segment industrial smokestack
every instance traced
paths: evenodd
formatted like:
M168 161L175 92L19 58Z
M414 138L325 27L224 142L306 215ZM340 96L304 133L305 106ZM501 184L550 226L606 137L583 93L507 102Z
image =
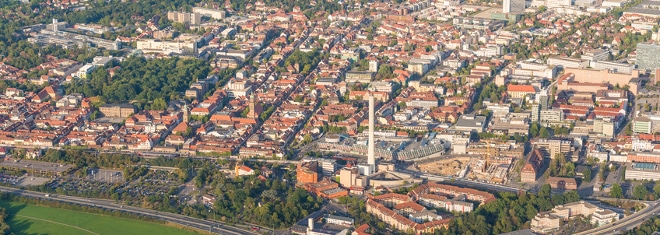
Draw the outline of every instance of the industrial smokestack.
M370 92L368 92L369 112L369 128L368 139L368 164L371 169L372 173L375 169L375 140L374 136L375 128L375 102L373 94Z
M58 26L58 19L52 19L52 23L53 31L56 32L58 31L57 24Z
M308 218L308 229L310 232L314 230L314 219L312 218Z

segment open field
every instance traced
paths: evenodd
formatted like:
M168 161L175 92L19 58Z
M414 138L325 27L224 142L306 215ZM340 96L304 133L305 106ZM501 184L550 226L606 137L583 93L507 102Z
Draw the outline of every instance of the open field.
M6 209L10 215L8 222L14 234L40 234L61 235L120 234L148 234L171 235L177 235L200 234L192 231L183 230L165 225L156 223L97 214L86 213L63 209L40 206L28 204L0 201L0 206Z

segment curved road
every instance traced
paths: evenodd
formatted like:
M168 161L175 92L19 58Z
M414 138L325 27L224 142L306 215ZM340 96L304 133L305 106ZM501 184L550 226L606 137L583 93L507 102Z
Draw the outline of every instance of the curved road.
M249 234L258 234L251 231L241 228L229 226L218 222L205 220L177 214L129 206L121 205L107 200L75 197L60 195L54 195L50 197L46 197L44 193L40 192L30 191L7 187L0 186L0 191L21 196L44 199L80 205L89 206L112 210L120 211L148 217L181 225L187 227L218 234L238 235Z
M620 232L631 230L654 216L660 212L660 200L656 201L650 202L647 207L637 212L614 223L610 223L593 229L578 233L575 235L597 235L616 234Z

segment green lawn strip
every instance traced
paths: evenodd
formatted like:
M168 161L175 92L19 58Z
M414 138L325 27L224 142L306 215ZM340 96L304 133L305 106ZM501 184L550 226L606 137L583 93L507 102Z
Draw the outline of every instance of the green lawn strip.
M6 208L10 215L9 224L15 234L65 234L69 235L82 234L93 234L83 230L86 230L103 235L118 234L126 235L131 234L140 234L177 235L199 234L192 231L183 230L161 224L150 222L82 212L70 210L5 201L0 201L0 206Z

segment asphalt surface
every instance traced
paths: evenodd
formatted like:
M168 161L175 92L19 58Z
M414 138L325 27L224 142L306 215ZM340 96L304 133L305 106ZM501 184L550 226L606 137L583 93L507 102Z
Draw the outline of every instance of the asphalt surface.
M0 186L0 191L21 196L44 199L75 204L125 212L148 217L185 226L191 228L206 231L217 234L239 235L248 234L259 234L242 228L234 227L217 222L205 220L177 214L157 211L153 210L129 206L121 205L108 200L84 198L59 195L50 195L48 198L45 193Z

